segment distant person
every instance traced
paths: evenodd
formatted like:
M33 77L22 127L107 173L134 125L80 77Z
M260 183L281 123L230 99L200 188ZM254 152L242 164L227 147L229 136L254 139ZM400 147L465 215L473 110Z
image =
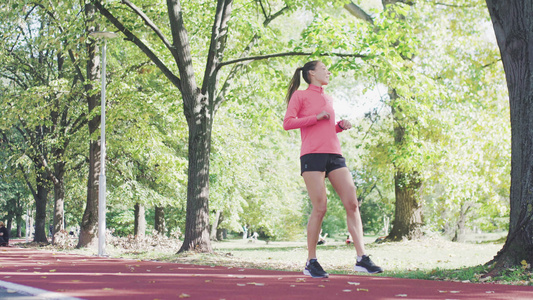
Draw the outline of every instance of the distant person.
M301 175L304 180L312 206L312 210L307 227L307 235L308 257L303 274L317 278L329 277L317 260L316 248L323 219L327 209L327 197L325 179L327 177L340 198L346 210L348 230L354 239L354 244L357 254L354 270L371 273L378 273L383 271L379 266L375 265L366 253L363 238L363 229L355 187L351 174L342 155L337 133L350 129L353 125L345 119L335 123L335 115L332 103L332 98L325 94L323 86L327 85L331 74L322 61L312 61L307 63L302 67L297 68L291 81L286 98L287 108L283 123L284 130L300 129L302 143L300 155L301 167ZM300 83L300 75L309 85L306 90L298 90Z
M2 221L0 221L0 246L8 246L9 242L9 233L7 229Z
M350 236L351 235L347 235L346 242L345 240L346 244L350 244L354 242L352 240Z
M321 229L318 240L317 245L325 245L326 243L326 238L328 234L329 233L327 233L323 235L322 236L322 231Z

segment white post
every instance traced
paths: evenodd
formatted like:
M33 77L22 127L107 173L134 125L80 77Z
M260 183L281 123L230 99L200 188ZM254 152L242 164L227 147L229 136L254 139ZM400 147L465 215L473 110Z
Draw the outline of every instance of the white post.
M30 210L31 209L27 208L26 217L26 223L25 238L25 242L27 243L29 242L30 232L31 232L30 227L30 223L29 216Z
M89 35L96 38L101 38L105 41L102 47L101 88L101 139L100 164L99 185L98 208L98 256L105 256L106 222L106 177L105 173L106 153L105 127L106 115L106 52L107 48L106 39L110 38L114 38L118 36L115 32L99 32L91 32Z
M106 108L106 67L106 40L104 37L104 43L102 46L102 62L101 77L102 81L101 86L101 139L100 164L99 187L98 216L98 237L99 241L98 246L98 256L105 256L106 220L106 180L105 167L106 159L105 161L106 153L105 130Z

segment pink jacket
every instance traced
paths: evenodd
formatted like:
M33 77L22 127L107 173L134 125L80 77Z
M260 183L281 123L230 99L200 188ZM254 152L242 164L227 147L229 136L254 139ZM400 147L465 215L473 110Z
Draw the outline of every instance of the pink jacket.
M311 153L320 153L337 154L342 155L337 133L342 131L338 123L335 125L335 115L332 104L332 98L325 94L323 88L313 85L309 85L308 89L295 91L291 97L284 119L283 126L285 130L300 129L302 142L300 156ZM330 114L330 119L317 121L317 115L325 110Z

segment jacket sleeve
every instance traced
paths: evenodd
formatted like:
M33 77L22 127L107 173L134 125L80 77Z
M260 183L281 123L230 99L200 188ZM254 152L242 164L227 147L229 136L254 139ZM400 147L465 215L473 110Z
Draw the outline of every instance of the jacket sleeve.
M317 121L316 115L312 115L298 118L298 114L301 108L301 99L296 92L291 97L284 119L283 124L283 128L286 130L296 129L309 126L316 125Z

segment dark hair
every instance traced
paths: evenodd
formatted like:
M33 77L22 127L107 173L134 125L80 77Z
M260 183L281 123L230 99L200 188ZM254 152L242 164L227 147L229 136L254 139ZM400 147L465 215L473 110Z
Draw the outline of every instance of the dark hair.
M302 72L302 76L306 83L310 84L309 73L310 70L315 70L316 65L320 61L317 60L308 62L302 67L297 68L290 83L286 97L286 102L287 106L288 106L290 99L293 93L299 88L300 84L300 72Z

